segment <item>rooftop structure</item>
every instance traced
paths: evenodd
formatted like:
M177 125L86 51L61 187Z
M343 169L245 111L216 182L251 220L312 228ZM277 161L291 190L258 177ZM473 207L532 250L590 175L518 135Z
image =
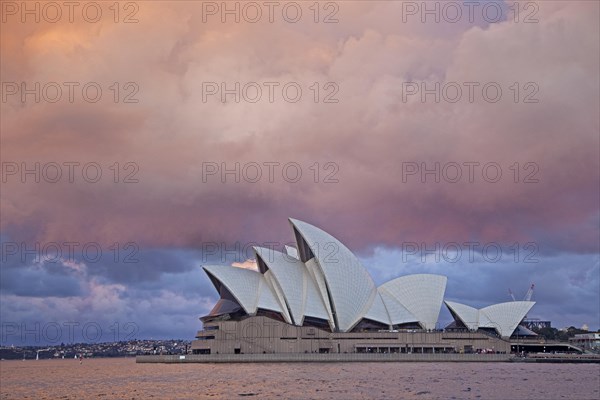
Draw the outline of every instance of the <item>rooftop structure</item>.
M447 278L441 275L419 274L400 277L377 287L369 274L355 255L337 239L320 229L301 221L289 219L298 248L287 247L287 254L270 249L254 247L257 264L256 270L227 266L207 265L203 268L222 297L210 313L202 319L206 322L227 315L232 319L252 315L267 315L295 326L314 326L327 329L333 332L350 332L358 328L394 329L408 327L430 330L435 329L444 295Z
M288 219L296 242L296 247L286 246L286 253L259 247L253 247L256 260L256 269L251 269L220 265L207 265L203 267L219 294L220 299L208 315L201 318L206 325L217 321L240 321L253 316L263 316L296 327L313 327L333 333L343 333L406 329L435 330L444 296L447 280L444 275L416 274L399 277L377 287L370 275L355 255L343 244L330 234L308 223L293 219ZM518 301L496 304L480 309L446 300L446 305L455 319L453 328L469 331L492 330L500 337L510 337L535 303L530 301Z
M481 328L487 328L495 330L501 337L510 337L535 303L530 301L517 301L495 304L481 309L477 309L463 304L447 301L445 303L457 323L471 330L477 330Z

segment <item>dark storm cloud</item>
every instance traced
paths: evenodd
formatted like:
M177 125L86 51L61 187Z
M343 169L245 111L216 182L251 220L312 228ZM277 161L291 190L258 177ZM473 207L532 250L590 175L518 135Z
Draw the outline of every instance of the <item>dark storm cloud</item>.
M20 268L2 268L0 271L0 291L4 294L12 294L17 296L32 297L61 297L80 296L85 294L81 289L79 279L66 271L63 267L45 262L43 266L28 266Z

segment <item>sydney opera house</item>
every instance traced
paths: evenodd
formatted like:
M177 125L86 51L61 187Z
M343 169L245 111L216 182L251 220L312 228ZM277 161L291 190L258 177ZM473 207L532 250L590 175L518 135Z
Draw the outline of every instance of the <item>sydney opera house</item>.
M201 318L203 325L192 344L193 354L313 353L468 353L480 350L504 353L510 351L510 337L515 334L524 335L535 335L520 324L535 302L515 301L491 305L480 309L444 300L447 278L441 275L421 274L401 276L377 287L372 278L355 255L337 239L320 229L302 221L289 219L297 247L286 246L286 253L254 246L256 264L251 268L241 268L236 266L206 265L202 267L221 297L209 314ZM438 316L444 303L455 321L443 328L438 325Z

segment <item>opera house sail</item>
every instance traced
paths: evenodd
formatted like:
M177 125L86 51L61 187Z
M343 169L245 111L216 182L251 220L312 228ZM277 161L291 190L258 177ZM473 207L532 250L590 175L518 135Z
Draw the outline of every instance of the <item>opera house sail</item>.
M222 265L204 265L203 269L210 279L220 297L209 314L201 318L205 329L199 331L191 347L195 354L259 353L354 352L459 352L494 347L499 351L510 351L510 343L506 340L517 328L534 303L530 302L516 302L497 304L479 310L462 304L444 301L455 321L446 329L440 329L438 319L444 299L447 277L441 275L417 274L402 276L377 286L358 258L343 244L330 234L308 223L293 219L289 219L296 247L286 246L285 253L269 248L254 247L255 264L253 269ZM465 335L470 338L466 346Z

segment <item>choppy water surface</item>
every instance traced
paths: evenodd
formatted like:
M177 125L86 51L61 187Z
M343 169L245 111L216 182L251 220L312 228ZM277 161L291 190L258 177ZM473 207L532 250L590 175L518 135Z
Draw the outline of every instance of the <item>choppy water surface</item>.
M115 359L89 359L80 364L77 360L0 361L0 398L63 399L117 398L121 399L176 398L186 399L201 398L298 398L363 399L367 398L390 399L534 399L600 399L600 364L522 364L500 363L338 363L334 364L310 363L285 364L136 364L133 358Z

